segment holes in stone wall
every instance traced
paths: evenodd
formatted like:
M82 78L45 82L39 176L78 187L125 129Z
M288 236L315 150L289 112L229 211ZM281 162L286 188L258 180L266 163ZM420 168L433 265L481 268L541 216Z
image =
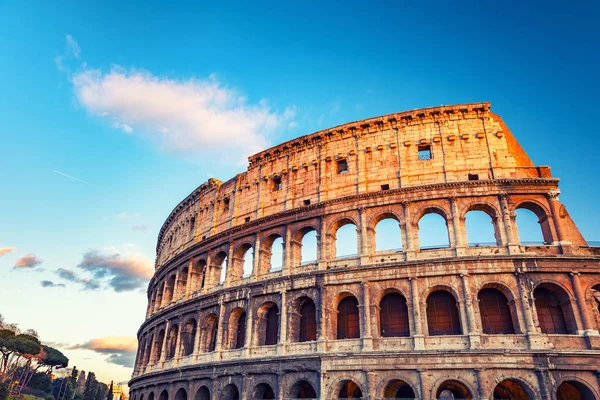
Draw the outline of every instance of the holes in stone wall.
M338 228L335 234L335 257L337 258L354 256L358 254L357 247L357 230L355 225L350 222L346 222L345 224Z
M418 159L421 160L431 160L432 158L431 146L429 145L419 145L418 148Z
M337 160L337 173L340 174L344 174L348 172L349 171L347 159L341 159Z
M402 251L402 239L400 227L398 222L395 218L387 217L380 220L375 227L375 243L376 251L393 250L398 251Z

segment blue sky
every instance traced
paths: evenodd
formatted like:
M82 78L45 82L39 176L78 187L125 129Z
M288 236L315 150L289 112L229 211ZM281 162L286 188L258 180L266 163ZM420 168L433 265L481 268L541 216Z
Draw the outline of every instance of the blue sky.
M65 345L74 365L98 371L101 378L126 380L131 370L103 360L122 361L127 349L108 354L95 353L93 338L133 337L145 313L144 283L154 256L155 241L162 222L177 203L211 175L224 181L243 169L248 151L341 123L413 108L489 100L537 165L551 165L554 176L561 178L562 200L587 240L600 240L597 184L599 139L596 116L599 107L597 2L493 3L483 2L402 4L390 2L222 2L35 2L5 1L0 4L0 140L0 247L17 248L0 257L0 313L23 328L36 328L43 339ZM32 253L31 263L44 260L33 268L12 268L19 258ZM41 287L42 279L65 287Z

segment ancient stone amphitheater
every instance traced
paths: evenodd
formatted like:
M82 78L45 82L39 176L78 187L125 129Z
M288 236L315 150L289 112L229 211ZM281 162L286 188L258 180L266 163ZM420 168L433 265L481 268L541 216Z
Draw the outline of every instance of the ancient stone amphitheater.
M600 399L600 313L600 247L589 247L558 198L558 182L547 167L534 165L499 116L492 113L488 102L414 110L350 123L291 140L250 157L248 170L223 183L213 178L200 186L171 211L158 236L156 271L148 287L149 303L146 318L138 333L139 349L131 385L131 400L348 398L491 399ZM467 231L470 214L485 213L494 243L483 243ZM520 214L534 213L541 242L532 245L520 240ZM437 222L443 231L443 244L432 247L421 224ZM397 234L378 235L378 228L391 220ZM401 240L400 248L380 249L380 241ZM355 254L340 253L345 247L353 249Z

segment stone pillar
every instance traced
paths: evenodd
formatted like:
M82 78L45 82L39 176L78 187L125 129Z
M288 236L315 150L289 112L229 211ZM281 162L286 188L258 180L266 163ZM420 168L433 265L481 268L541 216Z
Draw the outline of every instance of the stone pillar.
M221 357L221 353L223 350L223 342L225 341L224 336L223 330L225 325L225 306L222 297L219 301L219 319L217 323L217 336L215 346L215 352L217 352L219 360Z
M179 325L176 340L175 349L175 353L173 357L174 361L180 358L182 353L181 348L180 350L181 344L181 339L183 327L182 326L182 320L180 316L179 319Z
M318 288L318 297L316 305L318 313L317 314L318 319L317 322L318 326L317 333L317 348L320 353L326 351L326 343L327 337L326 320L327 320L325 315L326 309L324 302L325 291L324 287L320 285Z
M409 207L411 202L407 201L402 202L404 215L404 220L403 225L401 229L403 228L403 242L404 252L406 255L406 259L409 260L414 259L416 250L415 245L416 241L414 236L416 233L410 217L410 212Z
M427 399L428 400L433 399L430 397L431 393L431 389L428 378L427 373L427 371L422 369L417 369L417 370L419 374L419 386L421 394L421 396L416 396L419 398L423 399L423 400Z
M529 346L532 349L537 349L542 348L541 337L536 327L533 316L533 309L534 301L532 292L531 292L524 275L520 270L515 273L519 290L518 298L521 304Z
M488 396L487 398L486 393L482 376L483 370L481 369L475 369L475 376L476 380L478 397L477 398L481 400L488 400Z
M411 287L412 309L412 314L414 330L413 335L413 346L414 350L421 350L425 349L423 329L422 330L421 318L419 292L418 278L416 277L409 278Z
M287 309L286 290L284 289L280 292L281 296L280 321L280 327L279 331L280 335L277 350L278 354L287 354L287 345L288 341L287 334L288 317Z
M193 282L193 270L194 260L193 256L190 260L188 267L188 273L187 282L185 290L185 299L189 299L190 295L195 287L195 282Z
M285 395L283 377L284 375L280 373L280 374L277 375L277 399L284 399L286 398Z
M535 371L538 382L540 399L545 400L550 400L553 398L551 394L552 392L552 385L548 376L549 372L547 369L539 368L535 368Z
M234 271L234 244L232 241L229 246L228 254L227 258L226 273L225 279L222 286L226 286L231 282ZM239 279L239 277L234 277L234 279Z
M360 226L358 229L360 246L358 249L360 261L361 266L369 263L370 253L367 227L366 216L366 209L362 206L359 210L359 222Z
M194 346L192 356L196 356L201 353L200 352L200 347L202 335L202 322L200 318L197 319L196 336L193 340L194 340Z
M469 335L470 348L481 348L480 332L477 332L473 304L474 300L471 296L469 284L469 275L465 273L461 273L460 275L462 283L464 300L466 314L467 320L467 332L464 332Z
M323 230L324 222L322 216L319 220L319 228L316 236L317 238L317 261L319 270L326 268L329 257L327 253L328 247L327 240L327 236Z
M598 336L598 331L594 329L594 325L592 319L589 312L588 305L585 300L585 295L581 285L579 272L571 272L571 277L573 289L576 299L577 307L579 311L583 325L584 334L587 336Z
M159 362L161 363L165 361L166 357L166 345L168 338L170 323L169 319L166 322L165 329L165 333L162 344L161 345L161 355L158 361Z
M253 252L254 252L253 263L253 270L251 275L254 279L255 278L257 277L260 270L261 255L260 246L260 232L257 232L256 234L254 247Z
M180 296L179 290L179 277L180 273L179 269L177 269L175 275L174 285L172 291L171 299L170 304L174 303L178 300Z
M368 281L365 281L361 283L362 289L362 299L361 303L362 313L362 323L363 327L362 342L362 349L368 351L373 351L373 340L371 323L370 302L370 285Z
M204 273L201 270L198 276L199 280L194 289L199 289L201 285L202 273L204 274L204 286L203 290L206 290L206 288L211 288L218 285L219 281L219 277L217 276L215 281L214 272L214 268L215 268L212 264L212 259L210 250L208 251L206 257L206 263Z
M250 292L248 293L247 302L246 335L246 342L244 347L245 349L245 357L250 357L252 352L253 346L253 341L254 337L253 333L254 317L252 300Z
M548 201L550 206L550 210L552 214L552 218L557 236L558 242L562 243L566 242L562 228L560 222L560 204L558 198L559 190L553 191L547 194ZM566 244L571 244L567 242Z
M367 390L370 395L374 395L377 388L376 385L376 373L371 371L367 372L366 371L366 376Z
M252 378L250 375L244 374L243 377L242 389L240 392L241 396L241 400L250 400L252 397Z
M509 254L514 254L519 252L519 241L516 236L514 230L515 228L512 223L508 202L508 198L506 194L502 194L498 196L498 198L501 212L501 216L503 223L507 240L506 246L508 246Z
M291 230L289 225L286 226L286 231L283 245L284 245L283 254L283 258L282 275L289 275L290 273L293 261L292 248L292 235Z
M453 236L454 246L450 243L451 247L455 247L455 252L456 256L462 256L466 255L466 249L468 245L466 239L466 231L464 225L464 221L458 209L457 201L456 197L449 198L451 207L452 219ZM450 239L452 239L452 235L450 235Z
M159 308L162 308L166 306L166 297L167 283L167 279L165 279L162 284L163 288L162 290L161 303Z

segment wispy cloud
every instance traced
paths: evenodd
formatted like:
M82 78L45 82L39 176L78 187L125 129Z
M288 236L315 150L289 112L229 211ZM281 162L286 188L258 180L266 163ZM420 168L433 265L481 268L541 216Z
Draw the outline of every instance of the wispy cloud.
M44 287L48 288L49 287L65 287L66 285L62 283L56 283L52 281L46 280L44 280L40 282L41 286Z
M84 278L80 276L72 270L63 268L59 268L59 269L55 271L58 276L64 280L82 285L83 290L96 290L100 288L100 283L92 279Z
M148 225L140 224L141 225L136 225L132 226L132 230L137 231L142 231L144 232L149 230L149 226Z
M79 58L80 49L73 37L67 36L68 54L71 60L81 64L73 74L65 66L66 56L58 57L57 68L67 73L76 97L82 106L90 113L104 119L115 128L150 140L163 150L187 155L212 154L214 149L219 149L220 153L226 152L230 160L238 160L242 154L247 156L268 146L270 136L277 130L295 126L296 107L292 106L279 110L272 108L266 100L251 102L235 89L222 84L214 74L204 79L194 77L178 79L154 75L146 70L113 66L109 72L91 68L72 58Z
M141 217L139 213L132 213L122 212L116 215L118 216L115 216L119 219L128 219Z
M78 264L78 268L91 273L95 280L107 280L107 285L117 292L135 290L143 287L152 276L153 272L153 265L151 261L139 254L126 254L101 252L97 250L91 250L84 254L82 262Z
M67 347L70 350L77 350L82 349L94 351L101 354L106 354L110 356L105 360L111 363L128 367L133 367L135 359L135 355L137 350L137 339L134 337L104 337L102 338L96 338L92 339L87 342Z
M32 253L21 257L15 262L14 267L16 269L30 269L35 267L39 265L44 261L36 255Z
M53 170L55 173L63 176L76 181L83 183L87 185L94 186L90 183L72 176L64 173L57 170Z
M53 58L58 70L70 73L70 70L67 61L71 59L80 59L81 49L77 41L69 34L65 35L66 42L66 46L63 54Z
M0 247L0 256L10 253L17 250L17 248L15 247Z

